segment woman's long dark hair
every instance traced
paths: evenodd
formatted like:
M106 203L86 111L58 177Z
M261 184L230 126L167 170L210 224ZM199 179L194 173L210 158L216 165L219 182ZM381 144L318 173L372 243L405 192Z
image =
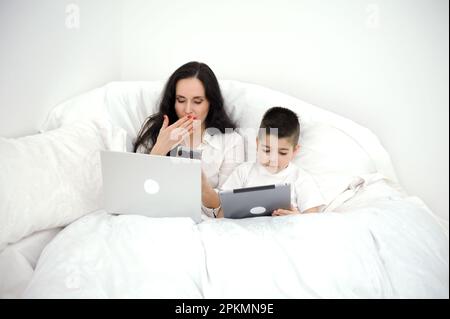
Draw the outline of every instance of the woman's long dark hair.
M163 91L158 113L149 116L144 123L134 143L134 153L142 146L149 151L156 143L157 138L164 119L162 115L167 115L169 119L169 126L178 120L175 109L176 85L179 80L190 78L196 78L200 80L204 86L206 98L209 103L209 111L205 121L205 128L215 128L224 133L226 128L236 129L236 125L231 121L224 108L224 101L220 89L218 81L215 75L208 65L198 62L190 62L181 66L171 75L166 84Z

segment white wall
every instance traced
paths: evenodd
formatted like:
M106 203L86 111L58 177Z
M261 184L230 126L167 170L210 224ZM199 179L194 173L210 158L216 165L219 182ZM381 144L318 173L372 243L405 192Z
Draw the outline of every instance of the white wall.
M449 212L448 183L448 113L449 95L448 91L449 23L447 0L339 0L294 0L230 0L226 1L194 0L189 1L134 0L125 2L123 13L122 80L143 80L166 79L176 67L190 60L198 60L208 63L219 77L257 83L288 93L309 102L347 117L369 128L377 134L391 155L401 182L409 193L420 196L436 212L448 220Z
M113 80L117 80L120 76L119 24L117 16L120 12L120 3L116 0L84 0L72 1L50 0L0 0L0 136L15 137L37 132L47 113L51 107L70 97ZM75 20L79 8L79 25ZM77 6L68 7L69 3Z

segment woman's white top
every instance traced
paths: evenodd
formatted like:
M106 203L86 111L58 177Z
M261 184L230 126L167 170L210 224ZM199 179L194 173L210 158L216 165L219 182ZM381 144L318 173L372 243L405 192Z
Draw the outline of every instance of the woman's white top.
M210 185L217 191L221 188L228 178L237 167L245 161L244 139L236 132L223 134L219 133L212 135L206 130L204 134L202 143L195 150L202 150L202 171L206 176ZM210 209L202 205L202 212L209 217L214 217L214 209Z
M202 169L210 184L215 189L220 189L225 182L234 170L236 168L245 161L244 142L242 136L235 132L223 134L217 133L212 135L205 131L202 143L196 149L202 151Z
M221 190L227 190L239 188L259 186L281 183L291 183L291 204L301 212L314 207L319 207L325 205L325 201L315 181L308 173L292 163L289 163L288 167L277 173L271 173L263 166L256 162L246 162L241 165L232 173L228 179L222 186Z

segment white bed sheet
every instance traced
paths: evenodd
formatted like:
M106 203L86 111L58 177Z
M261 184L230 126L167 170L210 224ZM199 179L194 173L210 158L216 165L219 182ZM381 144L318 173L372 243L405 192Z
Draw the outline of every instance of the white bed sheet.
M37 232L23 239L16 243L8 245L5 249L0 252L0 299L13 298L19 298L28 284L32 277L38 260L41 253L45 247L63 228L60 227Z
M333 212L274 218L258 218L242 220L208 220L196 226L190 219L155 219L138 216L112 216L100 211L85 217L68 226L50 243L42 254L33 277L22 297L27 298L449 298L449 253L448 230L442 227L417 198L405 197L382 179L363 187Z

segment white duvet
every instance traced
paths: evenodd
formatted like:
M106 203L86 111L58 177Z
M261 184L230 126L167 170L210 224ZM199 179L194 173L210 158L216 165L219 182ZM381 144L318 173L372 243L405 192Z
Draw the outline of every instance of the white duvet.
M42 254L33 277L22 297L29 298L449 298L449 249L448 232L417 198L403 196L381 180L374 184L364 186L356 195L331 212L274 218L264 217L241 220L208 220L196 225L190 219L172 218L156 219L139 216L112 216L101 210L69 225L48 245Z

